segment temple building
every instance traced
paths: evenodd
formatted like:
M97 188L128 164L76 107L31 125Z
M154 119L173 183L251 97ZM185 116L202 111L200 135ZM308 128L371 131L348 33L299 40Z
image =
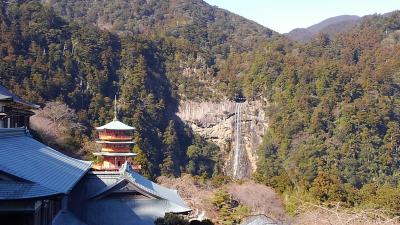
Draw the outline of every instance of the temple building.
M0 224L5 225L51 225L54 219L66 208L70 193L89 170L92 162L79 160L69 157L35 140L28 134L24 128L2 128L0 134Z
M93 153L95 156L102 157L101 163L93 164L92 169L78 185L76 191L72 192L73 199L71 208L74 215L89 225L117 225L121 224L132 225L144 225L153 224L156 219L165 215L165 213L174 213L185 214L191 211L185 204L179 195L176 190L172 190L161 186L147 179L139 174L140 169L140 165L133 165L131 158L137 155L130 150L133 143L132 138L135 128L118 121L117 114L116 99L115 102L115 116L113 121L97 128L99 140L95 142L102 144L101 151Z
M25 127L29 127L29 117L33 115L33 113L31 110L40 108L39 106L22 100L21 98L12 93L4 87L0 85L0 128L8 128Z
M103 157L103 162L92 166L92 162L71 158L37 141L30 136L28 128L29 116L34 114L31 110L38 109L36 105L23 101L3 87L0 87L0 103L7 109L0 119L4 121L7 128L0 128L0 225L7 225L148 225L153 224L156 219L163 216L167 213L174 213L185 214L191 211L180 197L177 191L163 187L143 177L131 166L130 159L136 155L130 152L132 141L132 132L134 128L115 120L97 129L99 133L99 141L102 145L102 150L95 155ZM12 120L8 120L9 116L14 117Z
M149 180L134 171L129 163L125 161L122 165L119 171L90 171L85 177L77 186L77 187L71 194L73 200L69 202L70 206L70 210L75 216L88 225L152 225L157 218L162 217L167 213L186 214L191 211L186 205L179 195L176 190L168 189ZM69 223L56 221L56 225L68 224Z

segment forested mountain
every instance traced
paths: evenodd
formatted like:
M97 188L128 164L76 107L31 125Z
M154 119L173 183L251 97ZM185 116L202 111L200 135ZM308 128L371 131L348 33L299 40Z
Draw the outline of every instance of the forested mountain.
M287 48L273 54L267 49L259 50L245 79L246 94L250 96L261 91L267 93L271 103L268 112L270 119L270 126L264 138L264 143L260 150L260 158L257 176L260 180L283 191L290 189L299 192L304 190L320 201L334 201L345 202L351 206L360 206L387 207L393 213L398 215L400 207L399 201L400 151L400 129L399 125L400 113L400 13L396 12L387 17L377 15L365 18L361 21L360 25L334 39L330 39L327 35L322 35L310 43L292 48Z
M198 46L201 50L210 52L214 56L226 57L231 52L241 52L251 50L272 37L275 33L271 30L251 21L220 8L213 7L201 0L173 0L169 1L147 0L122 0L110 1L104 0L94 1L86 0L82 1L76 0L51 0L44 3L50 5L61 15L83 24L91 24L106 30L114 31L118 33L127 33L135 35L152 36L168 36L188 40L194 45Z
M321 22L306 28L297 28L284 35L290 39L301 43L305 43L310 41L320 33L326 33L332 38L337 34L351 29L359 23L361 18L357 16L347 15L341 15L343 16L338 16L326 19Z
M70 129L64 146L76 150L80 148L85 137L92 135L93 128L112 119L112 96L118 93L120 106L119 117L137 128L135 139L137 143L135 150L140 153L141 157L137 157L145 168L152 174L178 174L187 169L195 174L205 173L209 175L217 168L215 146L196 136L178 120L174 116L179 98L173 93L170 82L166 76L168 51L173 51L174 45L163 39L155 41L129 35L120 36L94 27L85 27L65 21L50 8L42 6L38 1L21 1L15 2L1 1L0 7L0 71L1 83L25 99L42 105L50 101L63 101L76 112L77 121L82 125L79 129ZM201 152L192 152L193 157L189 158L185 153L190 145L196 150L201 148ZM190 163L190 168L185 167Z
M93 25L105 30L111 31L121 35L128 34L157 40L161 39L174 43L167 53L173 64L167 66L167 74L181 98L194 99L203 99L220 100L227 97L231 98L240 92L238 77L248 64L245 59L250 57L246 54L260 47L269 41L282 38L277 33L254 22L220 8L214 7L201 0L170 0L166 1L150 0L119 0L115 1L101 0L96 1L86 0L82 1L60 0L44 1L45 5L50 5L61 15L80 24Z
M138 0L105 1L45 1L44 6L35 1L1 1L0 8L0 71L1 83L25 99L42 105L50 101L62 101L76 111L78 120L88 130L71 130L71 145L79 147L83 137L91 135L93 127L112 119L111 98L117 93L120 99L119 116L126 122L138 128L135 138L142 165L147 166L152 175L177 175L181 172L210 176L219 172L219 148L196 135L175 116L179 101L189 99L198 101L232 99L236 95L243 95L250 99L265 99L270 103L267 110L269 125L259 152L258 171L253 175L257 181L272 186L283 193L296 193L319 202L342 202L346 206L386 207L393 214L399 214L400 138L400 79L400 12L394 12L387 16L376 15L362 18L357 26L333 38L321 34L307 44L294 43L270 30L224 10L212 7L199 0L142 1Z

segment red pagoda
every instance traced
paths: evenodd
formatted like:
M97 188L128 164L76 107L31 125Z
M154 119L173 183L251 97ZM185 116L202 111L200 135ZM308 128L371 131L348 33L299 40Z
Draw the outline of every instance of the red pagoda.
M126 161L130 161L130 158L138 154L130 152L130 146L135 143L132 140L132 133L135 128L127 125L117 120L116 113L113 121L105 125L95 128L98 130L99 138L96 142L102 145L101 151L93 153L96 156L100 156L103 158L102 162L93 165L93 169L98 170L118 170Z

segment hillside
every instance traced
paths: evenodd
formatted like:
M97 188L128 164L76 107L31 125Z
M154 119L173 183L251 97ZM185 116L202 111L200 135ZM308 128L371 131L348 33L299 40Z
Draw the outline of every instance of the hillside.
M400 64L399 60L400 46L400 13L396 12L387 17L377 15L363 18L360 25L331 39L327 35L321 36L307 44L299 46L295 49L287 49L277 56L265 51L259 52L245 81L246 93L253 95L262 91L268 94L271 105L267 111L271 123L264 137L264 142L259 150L260 158L256 175L257 179L280 190L306 198L312 197L319 202L341 202L348 207L361 207L386 208L393 215L399 214L399 162L400 129L399 125L400 113L400 82L399 78ZM272 79L268 74L272 74L269 65L274 65L274 71L277 76Z
M399 216L400 121L400 11L385 16L375 15L361 18L357 25L335 36L321 35L304 44L296 43L241 17L208 5L199 0L185 1L115 1L114 5L106 1L53 1L44 1L44 6L35 1L19 1L0 5L0 82L25 99L46 106L44 110L51 110L50 106L65 104L78 126L66 130L63 146L75 149L84 148L93 136L92 129L112 118L112 96L119 95L119 117L137 128L134 138L137 144L133 150L140 154L136 158L143 167L143 172L149 176L179 176L183 173L189 173L202 180L222 174L224 161L219 147L210 141L227 141L226 149L232 153L232 132L235 110L234 97L246 97L247 104L253 108L243 120L245 144L250 146L251 166L257 170L251 177L258 182L272 187L283 196L284 204L288 213L296 214L304 201L317 205L336 206L346 208L380 210L389 216ZM179 118L189 118L189 124L200 130L196 133ZM328 22L311 30L329 27ZM262 138L262 145L258 148L254 147ZM177 112L186 107L187 113ZM226 193L220 193L225 200Z
M132 0L128 1L124 0L110 1L103 0L93 1L85 0L83 1L55 0L44 2L50 5L61 15L78 22L95 25L102 29L108 30L119 33L129 33L134 35L153 36L167 36L189 40L193 44L222 57L228 53L234 51L241 52L251 50L258 46L262 43L276 35L273 31L247 19L220 8L214 7L201 0L173 0L163 1L151 0L147 1L141 0Z
M170 81L166 76L167 49L172 52L173 44L161 40L157 42L127 35L121 36L93 27L83 27L65 21L50 8L44 7L36 1L21 1L17 3L1 4L0 13L1 24L0 31L0 83L30 102L41 104L44 108L40 115L46 115L40 120L52 119L51 115L68 113L70 121L55 121L59 126L69 124L62 132L62 142L57 144L57 149L78 152L82 147L88 157L92 157L90 153L94 127L112 120L112 96L119 94L119 117L125 122L136 127L135 140L135 151L141 156L136 158L143 166L143 173L149 176L162 174L167 175L179 175L181 171L186 171L190 162L190 173L211 176L218 167L216 151L217 147L192 133L175 115L177 108L178 96L173 92ZM190 158L185 154L189 146L193 148L202 148L202 152L192 152L197 156Z
M285 34L285 36L292 40L297 41L301 43L305 43L308 42L314 38L320 33L326 33L332 38L337 34L349 30L355 26L360 22L360 17L356 16L348 15L343 15L329 18L321 22L306 28L298 28L294 29L288 33Z
M220 8L214 7L201 0L172 0L164 1L152 0L148 1L138 0L128 0L109 1L105 0L93 1L74 1L55 0L45 1L46 5L51 5L57 13L68 19L81 24L96 26L104 30L108 30L121 35L129 34L155 40L166 40L170 43L174 43L174 48L167 49L171 55L172 65L168 65L167 75L173 82L174 88L183 99L199 100L208 99L218 101L227 98L231 99L240 92L240 85L238 79L248 64L245 59L248 53L272 40L284 38L275 32L254 22Z

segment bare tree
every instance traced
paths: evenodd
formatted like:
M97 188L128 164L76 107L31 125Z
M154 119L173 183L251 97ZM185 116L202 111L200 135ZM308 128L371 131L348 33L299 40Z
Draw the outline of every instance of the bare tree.
M293 196L288 196L292 201L296 201L299 205L296 212L296 216L294 219L294 225L329 225L333 224L344 225L375 225L379 224L394 225L400 225L400 216L392 217L387 215L389 215L385 210L379 209L363 209L347 208L341 207L340 203L327 205L313 203L305 201Z
M79 127L79 124L75 121L77 121L77 117L74 110L68 107L65 103L57 101L55 102L51 102L47 103L45 107L37 112L36 115L39 116L49 119L51 121L51 125L56 127L59 128L63 126L67 126L70 128L75 128Z
M78 123L76 114L74 110L70 108L63 102L56 101L47 103L44 108L39 110L35 112L35 115L31 117L31 128L36 131L44 142L51 146L67 150L71 153L79 153L78 149L72 149L66 141L71 138L74 133L81 134L84 128L80 123Z

